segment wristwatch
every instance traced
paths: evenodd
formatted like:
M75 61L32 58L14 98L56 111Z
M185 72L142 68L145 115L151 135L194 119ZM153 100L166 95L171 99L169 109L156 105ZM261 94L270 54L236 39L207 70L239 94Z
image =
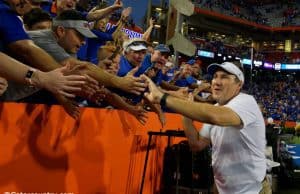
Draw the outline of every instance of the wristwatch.
M25 80L31 85L33 86L34 84L33 85L32 78L35 71L36 73L36 69L30 68L27 72L25 76Z
M161 108L166 108L166 100L169 95L168 93L164 93L160 101Z

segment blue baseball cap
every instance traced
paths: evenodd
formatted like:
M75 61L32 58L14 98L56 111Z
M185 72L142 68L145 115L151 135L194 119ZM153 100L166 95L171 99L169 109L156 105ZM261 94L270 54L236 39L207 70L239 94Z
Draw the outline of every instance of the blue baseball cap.
M170 53L170 50L168 46L163 44L161 44L157 45L154 49L155 50L157 50L161 52L162 53Z
M197 60L192 59L188 61L187 60L186 64L192 65L197 62L195 61Z

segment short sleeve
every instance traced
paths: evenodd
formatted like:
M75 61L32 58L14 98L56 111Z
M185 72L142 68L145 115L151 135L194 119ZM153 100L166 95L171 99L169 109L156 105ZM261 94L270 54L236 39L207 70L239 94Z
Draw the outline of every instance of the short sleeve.
M25 31L21 18L11 11L7 10L8 11L3 10L1 11L0 12L0 30L1 38L5 46L6 45L20 40L24 40L31 39Z
M248 95L244 95L242 94L237 96L233 99L226 105L225 106L233 110L240 118L243 123L244 126L246 126L250 124L251 123L255 122L257 118L257 114L261 114L259 110L258 106L255 100L252 96Z
M66 52L62 47L60 47L56 41L52 35L51 37L51 31L49 30L43 30L39 31L32 31L28 32L31 37L36 45L37 45L44 50L50 55L58 62L61 62L71 57L71 55Z
M204 137L208 139L211 139L210 136L212 125L208 124L204 123L206 124L203 124L203 126L199 132L200 136Z
M96 35L98 39L101 39L98 41L112 41L113 39L112 34L104 32L97 30L92 30L92 32Z

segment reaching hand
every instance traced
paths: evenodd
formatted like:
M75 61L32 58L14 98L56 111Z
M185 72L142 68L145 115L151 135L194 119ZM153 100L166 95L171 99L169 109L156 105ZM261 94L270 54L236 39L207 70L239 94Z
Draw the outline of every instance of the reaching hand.
M38 78L40 82L39 87L42 87L46 89L55 94L60 94L66 97L70 98L75 97L75 94L73 94L82 90L83 85L87 83L87 77L79 75L64 75L64 72L70 67L66 66L63 66L65 67L58 68L52 71L48 72L40 72L39 70Z
M115 0L115 1L113 5L114 7L118 9L123 7L123 2L120 0Z
M64 65L66 68L62 70L63 74L66 75L80 75L85 74L85 73L88 68L89 64L86 62L75 60L68 60Z
M145 125L146 122L148 118L147 115L147 111L145 110L144 109L142 106L134 106L129 110L129 114L130 113L134 116L135 116L138 121L143 125Z
M66 98L63 96L59 95L55 95L55 96L58 101L63 107L66 112L72 117L76 120L79 118L80 114L79 106L78 106L77 102L74 101L74 100Z
M152 18L150 18L149 23L149 27L153 27L154 25L154 21L156 21Z
M108 58L106 58L98 62L98 66L103 69L107 69L108 66L109 68L112 64L112 60Z
M123 10L121 14L121 18L126 19L129 17L132 11L132 8L130 7L128 7L124 9Z
M147 85L145 82L145 78L143 77L134 77L134 74L137 72L138 68L139 67L136 67L130 71L125 77L122 77L121 86L120 84L120 89L121 89L128 92L133 93L140 96L141 92L144 92Z
M202 82L200 86L197 87L203 90L202 91L208 92L211 91L211 84L207 82Z
M146 92L144 95L150 102L159 104L161 99L163 95L163 94L152 81L150 78L144 75L140 76L147 81L149 92Z
M102 101L105 100L110 92L110 91L103 86L101 87L91 96L89 100L96 104L100 106Z
M7 80L4 78L0 77L0 96L5 92L8 86Z
M183 99L187 99L188 95L188 87L181 87L176 91L172 91L170 94L173 96Z
M87 75L83 75L86 77L86 84L83 85L81 90L80 91L75 93L76 95L77 96L78 96L88 99L89 101L91 97L99 90L98 81Z

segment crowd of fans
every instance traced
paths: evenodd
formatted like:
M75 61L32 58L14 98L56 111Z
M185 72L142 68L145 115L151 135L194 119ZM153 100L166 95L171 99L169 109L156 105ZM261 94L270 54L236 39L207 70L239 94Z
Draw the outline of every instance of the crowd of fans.
M296 26L300 24L300 19L298 11L300 6L299 1L292 0L282 1L271 0L267 1L250 1L245 0L241 1L231 0L219 1L221 0L194 0L195 5L201 8L206 9L224 14L242 18L257 23L275 27L286 26ZM250 42L238 43L232 39L238 39L235 37L217 38L213 38L207 39L207 35L202 35L196 34L191 31L189 34L190 38L198 44L198 48L209 51L226 55L237 56L241 58L251 58L251 47ZM292 48L292 52L288 53L284 52L284 47L274 46L271 48L261 45L259 52L254 49L254 60L265 61L272 63L299 63L300 59L299 51L296 47Z
M194 3L201 8L207 9L218 12L235 17L237 17L260 24L276 27L283 26L296 26L300 24L299 17L299 6L300 8L299 2L294 0L284 1L269 1L267 4L263 1L257 1L235 0L193 0Z
M0 88L2 100L11 101L41 103L60 103L71 116L76 118L80 115L78 106L112 107L124 110L135 116L143 125L147 120L146 111L151 110L156 112L161 124L165 124L164 112L159 105L148 102L143 96L146 86L145 75L152 79L163 90L172 95L179 96L187 96L188 92L192 92L196 100L202 102L215 103L210 94L210 76L202 74L202 61L191 59L178 65L174 63L169 46L162 44L152 46L149 42L150 35L154 25L154 20L150 20L148 29L143 33L142 37L130 39L122 28L132 24L128 19L133 10L129 7L124 9L122 1L116 0L113 5L98 5L87 12L75 10L77 1L69 0L57 0L50 5L45 6L41 1L25 2L24 5L16 4L12 0L8 0L9 4L0 0L0 9L5 10L0 13L0 29L3 36L1 40L1 51L27 64L33 68L24 75L30 87L10 82L7 89L6 79L0 78ZM299 111L299 102L296 98L299 93L299 80L286 83L282 81L261 87L261 83L253 85L250 91L264 104L269 115L277 119L295 120ZM62 84L61 88L51 88L51 83L46 86L33 82L35 76L39 70L44 71L55 71L51 74L54 83L58 79ZM219 41L204 42L203 48L223 53L232 54L244 49L233 48L231 52ZM114 28L106 29L107 23L112 18L118 20ZM48 88L52 95L40 89L40 87ZM0 72L3 77L10 78L7 74ZM277 93L273 87L279 88ZM22 16L23 20L20 20L18 15ZM115 11L121 14L116 16ZM27 30L24 31L23 24Z
M252 50L250 46L243 44L234 43L233 41L229 42L233 37L225 39L215 38L209 38L205 35L201 36L196 36L190 33L189 38L197 47L199 49L212 52L216 54L222 54L222 56L237 56L235 57L250 59ZM253 59L259 61L265 61L273 64L278 63L282 63L295 64L300 63L300 54L298 50L294 50L288 53L283 51L283 49L280 50L276 49L275 50L269 49L261 49L258 51L255 49L253 49Z
M299 79L292 75L294 74L280 75L280 74L275 76L270 73L264 73L263 76L258 76L253 80L252 84L245 87L250 94L254 95L258 102L263 105L263 114L265 118L271 118L275 120L283 122L288 121L296 121L300 119L300 101L299 97L300 89L300 83Z
M219 39L213 38L209 39L204 36L200 38L198 37L189 36L190 40L191 40L194 42L198 49L209 51L216 53L219 53L223 55L240 56L238 57L248 58L251 54L251 47L248 46L235 44L231 42L231 44Z

